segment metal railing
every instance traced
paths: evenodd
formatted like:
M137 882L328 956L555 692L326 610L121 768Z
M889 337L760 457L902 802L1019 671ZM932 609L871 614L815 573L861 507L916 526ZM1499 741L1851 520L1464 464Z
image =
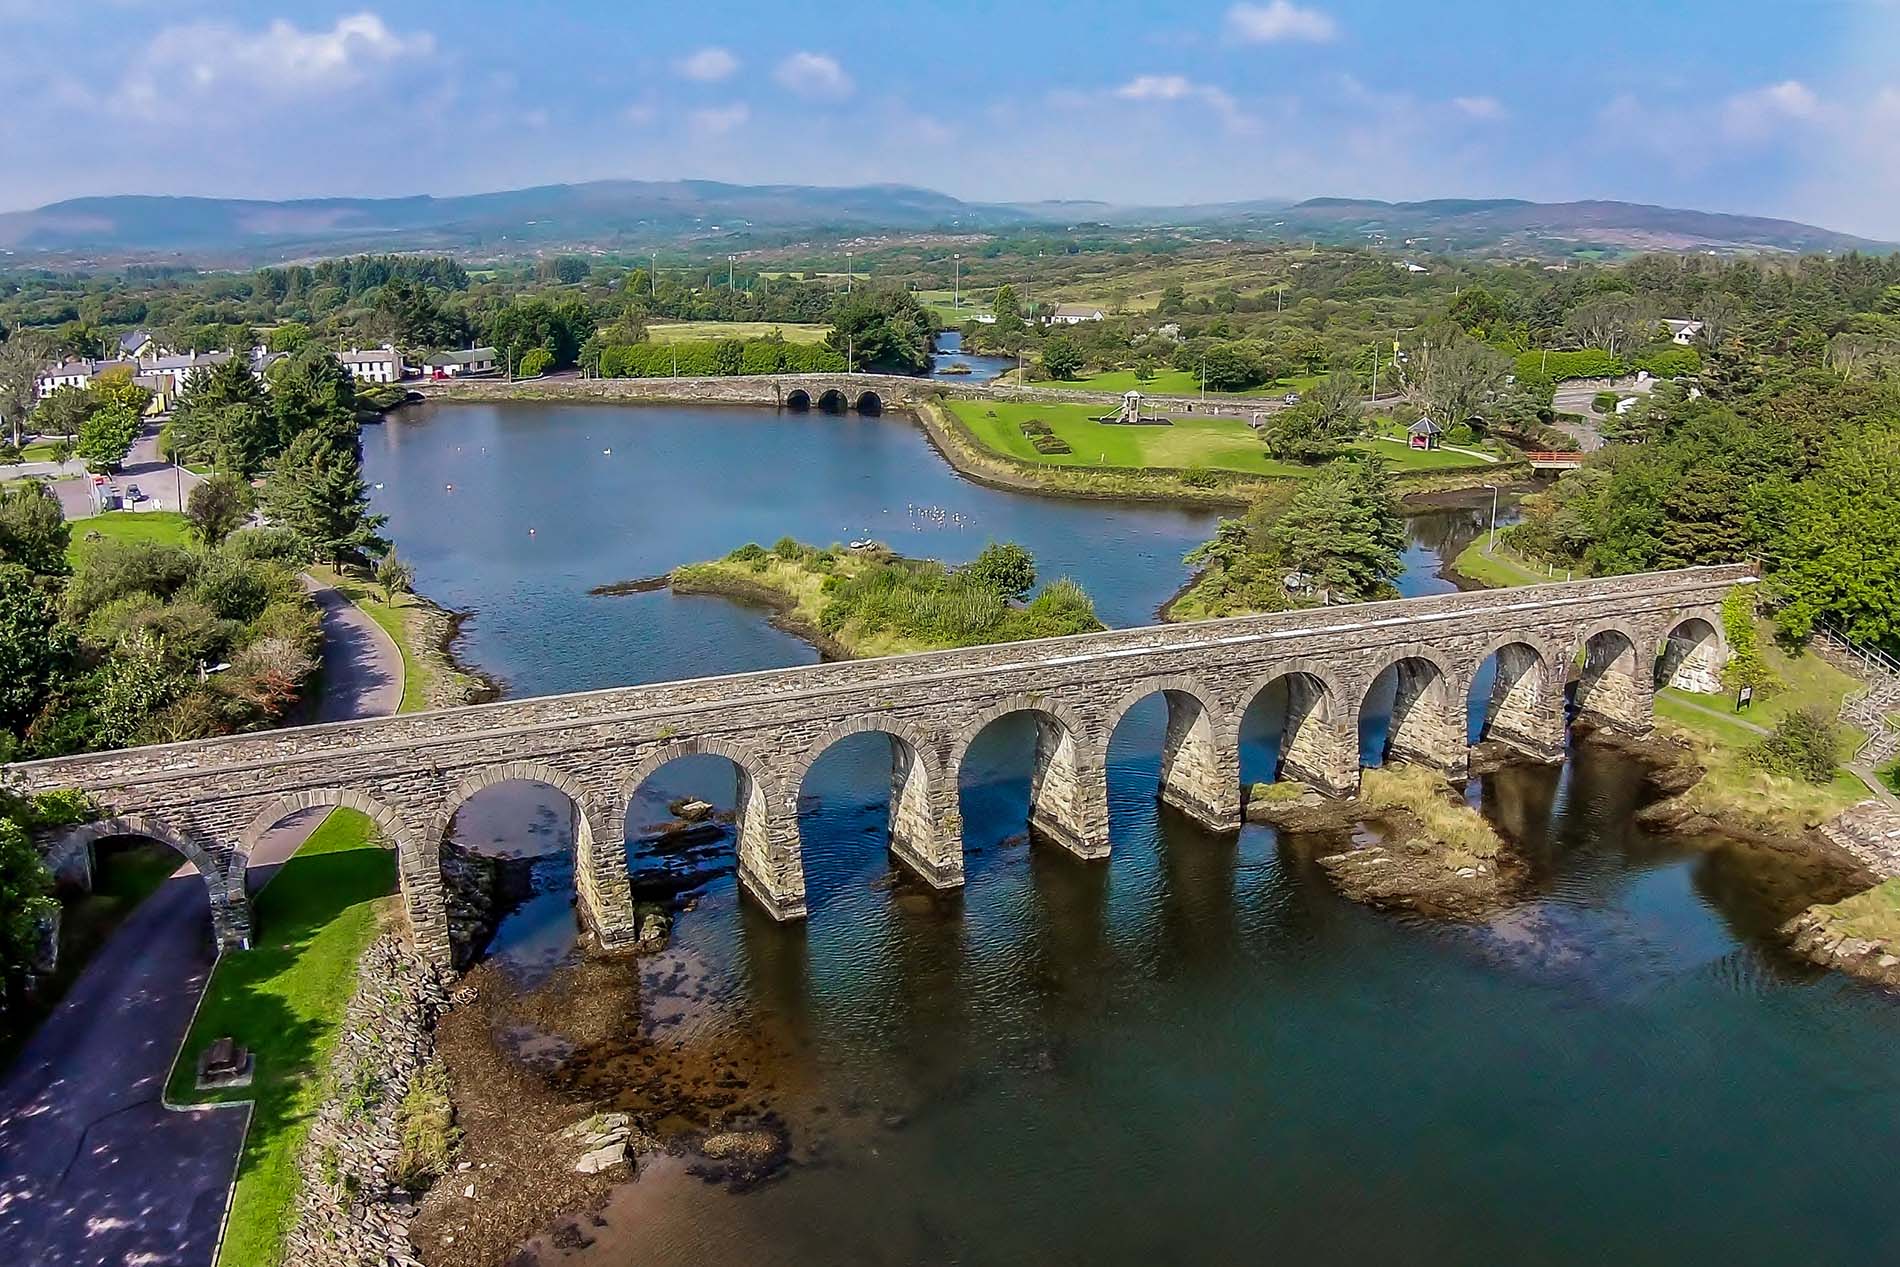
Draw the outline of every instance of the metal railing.
M1870 670L1884 676L1900 679L1900 661L1880 648L1854 639L1836 627L1825 622L1816 622L1813 638L1825 643L1840 653L1858 660Z

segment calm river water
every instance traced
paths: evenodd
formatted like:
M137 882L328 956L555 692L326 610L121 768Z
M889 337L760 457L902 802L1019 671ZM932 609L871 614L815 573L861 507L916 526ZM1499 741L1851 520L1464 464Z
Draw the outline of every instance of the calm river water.
M964 779L968 888L945 902L891 887L883 839L888 755L871 735L843 743L812 770L802 815L811 920L780 928L737 900L728 841L695 860L696 903L644 988L663 1035L686 1043L767 1034L775 1104L791 1124L796 1163L781 1179L744 1195L705 1185L664 1160L621 1189L577 1247L534 1242L532 1260L553 1264L1142 1263L1189 1261L1635 1263L1896 1261L1900 1233L1889 1163L1900 1147L1900 1006L1884 995L1797 966L1775 948L1772 928L1806 903L1808 881L1774 856L1647 835L1633 825L1641 771L1621 758L1584 748L1560 769L1511 770L1474 783L1471 794L1531 856L1536 881L1527 899L1485 924L1452 925L1374 911L1340 899L1301 849L1261 827L1214 839L1154 803L1163 709L1152 700L1132 713L1111 746L1112 860L1087 867L1024 842L1029 735L1002 723L978 742ZM908 553L963 560L992 538L1022 541L1048 575L1076 576L1110 624L1144 623L1186 576L1179 558L1213 527L1210 515L1022 497L962 482L907 421L699 409L518 406L429 407L365 433L368 472L421 593L472 612L462 653L524 695L810 661L811 649L729 603L656 594L594 599L586 590L786 534L821 542L874 534ZM457 832L471 846L551 855L546 892L511 917L494 951L530 979L573 949L565 806L534 785L503 785L469 802ZM1445 588L1436 571L1489 517L1477 503L1413 519L1406 591ZM689 792L730 804L730 769L698 757L663 770L629 813L631 824L660 822L667 798ZM712 1000L682 1008L653 982L679 968ZM679 870L681 857L633 844L636 877ZM1271 742L1252 737L1243 774L1260 778Z

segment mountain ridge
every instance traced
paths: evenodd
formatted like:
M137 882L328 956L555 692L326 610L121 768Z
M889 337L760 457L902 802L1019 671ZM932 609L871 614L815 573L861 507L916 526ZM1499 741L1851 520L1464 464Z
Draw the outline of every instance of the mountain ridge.
M448 196L334 197L275 200L163 195L91 195L0 215L0 249L13 264L70 257L213 259L223 257L274 259L357 250L441 250L465 254L506 254L558 247L632 248L718 240L733 247L814 234L989 232L1083 224L1239 230L1255 237L1399 246L1430 252L1565 255L1581 250L1894 251L1898 246L1789 220L1601 199L1546 203L1514 198L1446 198L1399 202L1345 197L1243 200L1167 207L1122 205L1089 199L996 203L966 201L935 190L895 183L849 186L751 185L699 180L605 180Z

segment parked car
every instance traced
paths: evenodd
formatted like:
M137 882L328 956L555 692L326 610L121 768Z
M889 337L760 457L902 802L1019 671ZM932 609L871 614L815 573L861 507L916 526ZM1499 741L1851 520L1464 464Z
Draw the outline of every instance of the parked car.
M148 500L148 496L135 484L127 484L125 491L125 499L134 504Z

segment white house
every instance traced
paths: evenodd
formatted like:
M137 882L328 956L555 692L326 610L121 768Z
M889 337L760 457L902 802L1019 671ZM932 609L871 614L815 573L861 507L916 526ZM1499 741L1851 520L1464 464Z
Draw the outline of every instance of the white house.
M1663 323L1669 332L1671 340L1674 344L1681 346L1690 346L1702 335L1704 323L1690 319L1667 319Z
M173 355L173 350L161 344L149 331L139 329L128 332L120 337L118 344L121 359L148 360Z
M1087 322L1098 322L1105 319L1105 312L1097 306L1082 304L1065 304L1057 305L1050 319L1053 324L1075 325Z
M63 387L83 389L89 386L100 370L116 363L89 359L76 359L50 366L39 374L36 380L37 394L42 399Z
M497 350L491 347L480 347L465 350L440 353L426 359L422 364L422 370L425 377L439 379L493 373L497 367Z
M231 354L227 352L192 353L161 356L138 363L139 374L169 380L171 395L182 393L192 373L199 369L208 369L222 364L230 359Z
M399 382L404 374L404 367L400 356L390 344L367 350L353 349L339 354L339 362L356 380L373 383L386 384Z

